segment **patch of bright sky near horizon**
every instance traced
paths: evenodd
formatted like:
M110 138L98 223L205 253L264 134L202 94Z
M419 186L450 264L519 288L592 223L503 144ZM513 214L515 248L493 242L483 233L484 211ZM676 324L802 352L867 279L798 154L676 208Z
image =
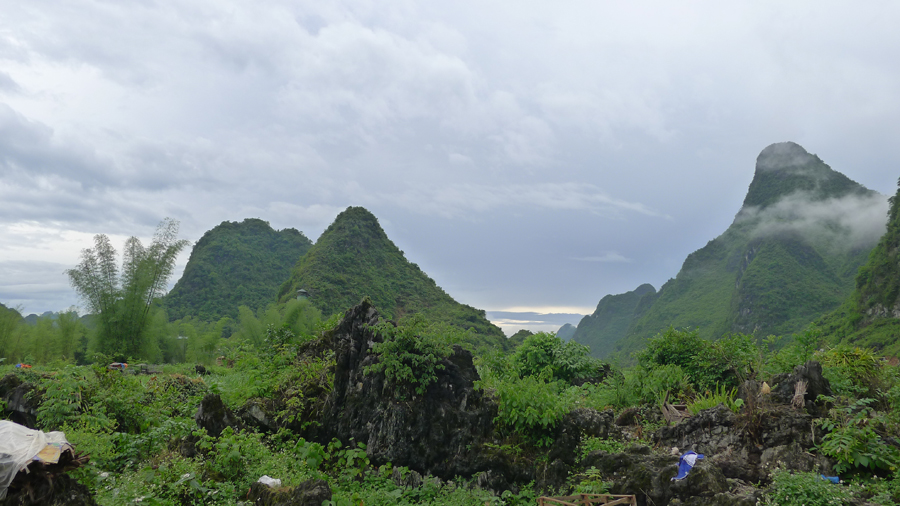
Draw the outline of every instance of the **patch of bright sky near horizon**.
M685 257L725 230L739 210L759 152L770 143L792 140L865 187L893 195L900 159L895 143L900 134L900 35L895 26L900 4L876 1L854 6L836 2L443 2L349 2L206 0L175 2L0 1L0 296L0 302L34 314L79 304L63 272L74 265L94 234L107 233L119 248L129 234L148 239L162 217L180 220L182 236L193 241L222 221L258 217L278 228L295 227L314 240L344 207L361 204L376 215L390 238L457 300L490 311L587 314L605 294L627 292L646 282L658 287L677 272Z

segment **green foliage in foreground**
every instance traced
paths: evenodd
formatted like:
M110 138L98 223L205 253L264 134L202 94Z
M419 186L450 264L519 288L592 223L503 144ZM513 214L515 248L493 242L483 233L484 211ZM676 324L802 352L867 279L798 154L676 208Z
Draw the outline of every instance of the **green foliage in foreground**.
M599 360L589 357L590 349L586 346L573 341L565 342L560 337L548 332L541 332L526 337L523 343L517 347L512 359L512 364L515 371L520 377L536 376L540 375L548 368L550 378L570 383L577 379L596 375L602 364Z
M296 346L301 338L288 338L268 355L260 355L250 344L232 350L233 368L209 366L209 376L197 377L189 367L173 367L153 376L124 374L101 367L69 366L57 371L37 366L28 372L0 364L0 376L12 372L35 384L44 392L37 418L43 430L62 430L79 451L91 454L90 464L71 473L90 488L99 504L113 506L138 504L167 505L233 505L245 500L248 487L262 475L278 477L287 488L311 479L324 479L332 486L334 505L439 505L466 506L476 504L517 505L533 504L537 494L527 486L520 494L506 493L499 497L474 487L464 479L441 485L428 478L419 488L398 486L390 479L395 469L389 464L376 468L369 463L364 444L333 442L325 446L303 440L286 429L269 435L247 430L226 429L217 439L196 428L193 416L202 396L211 391L219 392L233 410L251 396L270 396L304 382L306 377L324 375L334 365L296 361ZM189 458L177 451L187 437L196 441L197 455ZM403 476L410 471L402 467L397 470Z
M834 467L835 472L840 474L854 468L867 468L871 470L888 470L893 472L900 467L900 450L893 446L887 444L872 425L872 420L876 414L874 409L869 406L875 401L871 399L859 399L843 406L833 398L825 398L835 406L830 410L829 418L820 419L816 422L828 432L819 447L820 451L838 462Z
M445 369L441 362L452 354L452 344L464 341L464 332L446 325L428 323L419 313L394 326L391 322L382 321L372 329L384 341L374 343L371 350L379 356L377 362L365 368L364 374L384 374L387 382L395 387L394 394L399 397L406 397L407 389L411 389L419 396L423 395L430 384L437 380L437 371Z
M573 380L595 375L600 371L601 362L590 357L588 348L575 342L565 342L555 335L544 331L527 337L511 356L495 353L480 360L479 372L482 379L478 385L496 396L499 404L498 414L495 420L507 435L517 434L540 446L551 444L550 433L564 415L577 407L599 407L609 405L604 402L605 390L589 384L578 387L572 385Z
M715 390L704 393L698 395L696 399L688 405L688 410L692 415L696 415L701 411L707 409L723 404L733 412L738 413L745 402L741 399L735 399L737 391L737 389L726 390L725 387L717 386Z
M851 494L843 487L824 480L816 473L792 473L782 470L776 470L771 491L767 495L765 500L761 504L765 506L843 506L851 504Z
M646 348L636 355L639 365L648 370L659 366L672 365L680 366L696 390L712 390L717 388L719 384L733 388L754 374L754 366L758 358L759 351L755 338L744 334L733 334L717 341L711 341L701 338L697 330L679 330L669 327L666 331L650 340Z
M465 478L442 484L428 478L416 489L395 485L390 464L374 468L360 442L348 441L323 444L307 441L285 428L274 434L229 429L216 439L199 429L192 418L203 395L214 391L234 410L253 398L278 398L285 402L274 418L294 424L317 423L300 417L315 399L306 398L310 384L326 396L333 383L334 354L300 359L297 351L328 334L321 331L335 327L337 319L322 323L307 303L299 302L259 314L268 319L259 344L251 343L250 333L220 340L212 352L223 356L222 366L209 364L208 375L199 378L189 366L167 366L155 376L123 374L101 366L19 369L0 364L0 375L12 372L36 384L42 393L37 422L44 430L63 430L77 449L91 454L91 464L75 472L76 478L90 487L101 505L150 504L164 505L239 504L251 484L264 474L278 478L289 488L309 479L326 479L334 492L333 505L435 504L533 504L537 493L528 486L519 494L505 493L498 497L473 487ZM817 352L822 336L813 327L786 346L774 350L775 338L758 342L745 335L731 335L725 347L678 330L662 336L641 366L609 372L601 382L573 386L586 373L600 369L584 347L565 343L551 334L530 335L514 354L492 353L475 358L482 379L477 386L499 403L495 426L499 441L484 446L513 460L540 467L560 421L577 408L607 409L642 406L652 410L665 397L681 399L699 410L722 402L743 414L756 405L741 406L734 399L734 388L720 382L707 392L698 389L697 365L729 371L735 376L762 380L811 359L820 360L839 397L829 399L834 409L819 423L828 431L816 451L834 458L858 486L846 488L815 480L813 474L778 472L764 504L844 504L852 496L885 506L900 497L899 454L884 442L900 433L900 372L868 351L841 345ZM405 396L420 395L437 374L460 330L413 316L396 327L386 322L375 327L385 340L373 351L380 354L379 366L367 374L385 374L388 384ZM568 477L569 490L597 493L610 489L596 469L579 469ZM592 451L622 452L627 442L596 438L582 439L576 453L582 457ZM198 453L188 458L179 450L187 440L193 441ZM660 363L661 350L672 353L673 363ZM659 427L643 422L643 438Z

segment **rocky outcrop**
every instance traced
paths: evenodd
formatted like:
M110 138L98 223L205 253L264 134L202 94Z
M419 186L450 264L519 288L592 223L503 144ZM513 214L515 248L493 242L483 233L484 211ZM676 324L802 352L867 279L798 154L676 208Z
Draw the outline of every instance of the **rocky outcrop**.
M803 382L805 389L803 404L809 413L818 414L819 410L816 404L819 395L831 396L832 392L829 381L823 375L823 371L820 363L816 361L809 361L804 364L796 366L791 374L776 375L773 379L774 387L772 391L772 398L777 402L790 404L795 396L797 384Z
M560 422L554 433L554 441L548 452L548 460L552 462L559 459L568 466L576 465L577 449L583 438L588 437L620 439L621 435L620 430L615 424L616 417L612 409L601 412L592 409L580 408L567 413Z
M370 460L377 465L387 462L447 479L457 476L470 476L493 467L487 453L482 451L483 443L492 441L496 406L474 387L474 381L479 378L469 352L457 346L436 372L437 380L429 385L424 395L414 395L398 398L382 374L365 374L364 369L379 359L369 352L373 344L382 340L369 328L381 319L370 301L365 301L348 311L344 319L330 333L336 361L333 388L327 400L316 438L323 442L335 438L346 442L364 443Z
M788 469L798 471L810 471L818 465L821 472L828 472L832 464L826 459L814 456L809 450L824 436L822 430L814 424L812 415L784 406L776 406L737 416L722 404L709 410L705 410L677 425L662 428L653 435L654 442L664 447L678 448L681 453L690 450L706 455L709 462L718 466L726 477L754 483L768 483L771 472L778 463Z
M234 429L242 429L243 425L241 421L224 403L218 394L207 394L202 400L194 418L198 426L205 429L210 436L219 437L226 427L231 427Z
M9 420L32 429L36 429L37 408L40 404L37 398L40 392L32 383L24 382L14 374L10 373L0 379L0 398L4 401Z
M698 460L697 464L683 481L674 481L670 480L677 474L678 456L654 454L648 447L634 446L621 453L612 454L601 451L592 452L586 456L582 463L586 467L592 467L598 470L605 481L610 482L610 493L636 495L639 506L694 505L754 506L757 498L753 493L735 492L736 488L726 477L718 466L707 460Z

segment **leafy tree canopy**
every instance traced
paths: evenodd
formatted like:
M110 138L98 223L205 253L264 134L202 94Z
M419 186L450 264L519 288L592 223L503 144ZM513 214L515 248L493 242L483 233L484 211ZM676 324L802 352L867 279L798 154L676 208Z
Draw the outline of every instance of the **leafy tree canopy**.
M66 271L72 285L83 299L87 311L98 315L95 350L108 354L120 354L136 357L148 354L147 345L153 346L145 338L145 331L149 321L151 305L155 298L162 294L173 271L177 255L189 242L177 239L179 225L177 221L167 218L159 224L149 247L145 247L137 237L131 237L125 243L120 273L117 263L117 254L106 234L99 234L94 237L95 247L82 250L82 261L74 268Z

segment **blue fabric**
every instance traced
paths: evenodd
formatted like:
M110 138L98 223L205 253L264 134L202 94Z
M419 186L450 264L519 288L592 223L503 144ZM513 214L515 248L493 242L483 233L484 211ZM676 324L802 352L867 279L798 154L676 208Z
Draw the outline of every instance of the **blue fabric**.
M692 450L682 455L679 460L678 474L670 480L674 481L684 479L693 468L697 460L706 457L702 454L698 454Z
M832 482L831 483L837 484L841 483L839 477L835 476L829 476L821 475L820 473L820 477L824 480Z

